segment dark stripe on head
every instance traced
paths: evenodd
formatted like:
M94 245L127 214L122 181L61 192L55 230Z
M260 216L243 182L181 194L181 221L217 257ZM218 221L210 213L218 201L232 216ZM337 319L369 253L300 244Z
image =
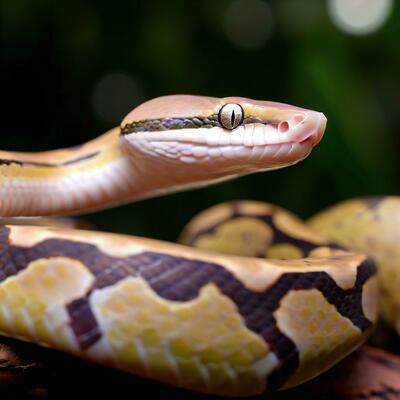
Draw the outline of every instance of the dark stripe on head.
M216 126L220 126L218 119L216 114L206 117L177 118L152 119L140 121L136 121L126 125L120 129L122 134L123 135L136 132L141 132L158 131L179 129L192 128L211 128Z
M206 128L221 127L220 123L218 119L218 114L214 114L207 117L174 118L152 119L132 122L121 127L121 134L124 135L137 132L146 132L170 130L190 128ZM264 121L258 118L252 117L248 117L243 120L242 124L261 123L267 125L277 123L273 121Z
M269 388L278 388L294 373L299 363L299 354L293 341L280 332L273 314L279 308L282 298L291 290L301 290L318 289L342 316L350 319L352 323L363 331L371 326L371 322L364 316L362 308L362 286L376 271L374 264L368 260L363 262L358 268L356 282L352 288L345 290L341 289L327 272L284 273L272 286L261 292L249 290L229 271L217 264L152 252L147 252L125 257L113 257L104 253L95 245L70 240L48 239L29 248L9 245L7 241L9 229L3 227L0 236L0 265L2 279L15 274L36 259L52 257L66 257L80 261L91 271L95 278L91 291L110 286L127 277L139 277L145 280L158 295L168 300L185 302L197 297L201 288L210 283L214 284L235 303L248 328L263 337L281 361L279 369L274 372L269 380ZM89 307L90 293L85 298L76 300L68 305L71 326L82 350L99 340L99 331L95 317Z
M13 165L11 164L22 166L49 167L55 167L66 166L75 164L94 158L101 152L97 151L95 152L89 153L85 155L72 159L59 163L48 163L32 161L25 161L6 159L0 159L0 165Z

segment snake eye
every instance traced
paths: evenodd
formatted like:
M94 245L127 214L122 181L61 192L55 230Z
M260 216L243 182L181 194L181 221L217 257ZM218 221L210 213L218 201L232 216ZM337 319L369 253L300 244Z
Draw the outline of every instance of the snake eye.
M232 130L239 126L243 122L244 116L244 112L242 107L238 104L227 103L220 110L218 114L218 120L221 126L226 129Z

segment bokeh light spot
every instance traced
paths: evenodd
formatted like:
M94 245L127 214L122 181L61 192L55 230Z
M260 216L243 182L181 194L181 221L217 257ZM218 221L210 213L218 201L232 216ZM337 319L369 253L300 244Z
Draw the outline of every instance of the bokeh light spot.
M363 35L371 33L379 29L384 24L391 12L393 5L393 0L329 0L329 11L332 19L336 26L344 32L356 35Z
M230 40L232 42L239 47L251 49L259 48L264 45L272 33L273 25L272 13L268 4L261 0L234 0L228 6L224 17L223 26L225 33Z
M136 80L127 74L117 73L112 73L101 78L95 87L92 100L94 109L99 116L106 121L117 125L127 113L137 105L140 103L143 97L140 85Z

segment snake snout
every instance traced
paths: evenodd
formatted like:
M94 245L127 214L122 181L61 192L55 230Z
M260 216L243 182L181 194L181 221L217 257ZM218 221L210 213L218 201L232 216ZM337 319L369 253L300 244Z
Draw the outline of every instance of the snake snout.
M316 120L316 128L314 132L311 136L313 140L313 144L314 146L318 144L321 140L324 134L326 128L327 120L326 116L323 113L319 112L312 112L317 115L315 116Z
M313 146L317 145L322 138L326 127L327 120L323 113L309 110L305 112L292 114L286 119L280 122L278 126L278 129L281 134L285 134L291 136L291 141L300 143L310 141Z

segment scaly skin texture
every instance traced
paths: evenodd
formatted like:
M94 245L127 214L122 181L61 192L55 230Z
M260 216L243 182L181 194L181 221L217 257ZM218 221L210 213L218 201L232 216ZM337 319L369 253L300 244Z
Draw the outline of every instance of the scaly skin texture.
M400 218L400 199L395 197L383 197L348 200L321 212L311 219L307 225L289 212L268 203L242 201L220 204L201 213L190 221L181 235L181 242L197 247L227 254L244 255L252 257L268 257L272 255L285 259L296 259L307 256L327 255L334 248L346 248L368 254L377 262L379 282L381 290L381 307L382 315L399 333L400 303L398 288L400 284L399 251L399 230L397 222ZM397 399L400 395L400 376L399 359L392 355L368 347L350 360L343 363L319 383L324 398L333 390L335 398L355 399L390 398ZM299 337L311 311L302 308L303 299L294 299L295 311L290 320L294 325L293 332ZM323 316L315 300L315 313L312 320L324 326ZM298 295L299 291L289 293L291 297ZM365 291L374 290L365 286ZM300 320L295 326L296 317Z
M42 344L143 376L201 392L230 395L255 394L284 385L288 387L300 383L327 368L364 340L375 320L374 268L363 256L337 250L325 256L290 261L266 260L218 255L168 243L95 232L21 226L13 226L2 229L2 272L0 287L0 331L5 334ZM324 322L320 332L315 325L315 311ZM296 309L300 301L303 305L300 321Z
M349 249L366 253L373 257L379 267L379 280L381 291L381 312L384 319L400 333L400 237L400 197L380 197L349 200L338 204L326 210L320 212L309 221L310 226L316 231L333 241Z
M328 247L317 238L318 246L308 258L293 260L267 260L221 255L163 242L106 233L11 225L0 228L0 333L41 344L138 375L199 392L234 396L255 395L267 390L294 386L324 371L360 344L371 330L376 318L376 287L375 266L363 255ZM122 122L121 127L77 148L36 154L1 153L0 213L5 216L67 213L108 206L259 171L280 168L301 161L320 140L325 127L325 117L319 113L281 104L233 97L224 99L190 96L171 96L153 100L136 108ZM297 238L299 227L282 216L274 222L291 237Z

